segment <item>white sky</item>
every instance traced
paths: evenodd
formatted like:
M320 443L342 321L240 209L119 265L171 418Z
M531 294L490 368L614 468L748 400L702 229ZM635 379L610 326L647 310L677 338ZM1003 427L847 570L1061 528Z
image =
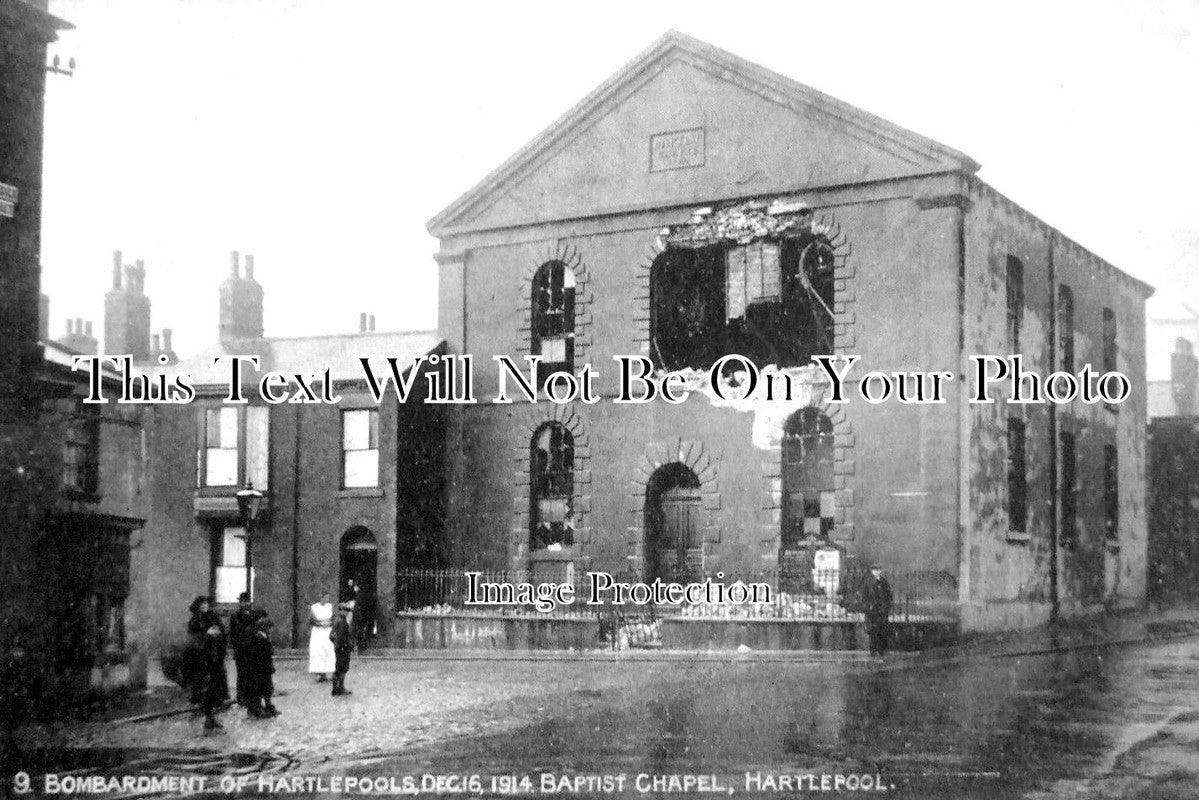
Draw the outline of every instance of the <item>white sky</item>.
M379 0L51 0L51 11L77 25L51 50L79 62L74 77L48 76L44 191L43 290L52 297L52 337L65 333L65 317L91 319L102 330L103 296L109 285L112 249L146 260L154 329L175 328L175 349L185 357L216 339L217 287L227 272L229 250L253 253L266 294L266 333L281 336L354 331L360 310L376 314L380 330L431 328L436 325L436 244L423 224L672 26L972 155L992 185L1095 252L1159 288L1150 315L1171 313L1182 302L1199 305L1199 2L790 2L413 3Z

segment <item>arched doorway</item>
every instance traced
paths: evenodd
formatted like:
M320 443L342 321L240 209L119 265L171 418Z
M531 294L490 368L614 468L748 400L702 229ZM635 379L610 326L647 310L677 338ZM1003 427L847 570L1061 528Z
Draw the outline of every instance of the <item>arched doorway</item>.
M339 592L341 601L354 600L355 606L352 618L355 638L360 647L365 645L376 632L377 586L377 557L378 549L375 537L369 529L361 526L351 528L342 536L340 548L340 567Z
M695 473L686 465L676 462L659 467L652 475L647 485L645 539L645 558L648 581L659 578L665 581L687 581L701 577L703 566L702 511L701 483Z

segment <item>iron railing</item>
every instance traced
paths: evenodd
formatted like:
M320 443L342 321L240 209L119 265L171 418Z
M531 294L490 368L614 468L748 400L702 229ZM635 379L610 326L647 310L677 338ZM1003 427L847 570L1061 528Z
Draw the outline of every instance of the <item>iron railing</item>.
M646 590L628 588L646 582L641 576L612 574L613 587L600 594L601 605L588 605L593 585L592 573L563 569L557 574L537 574L535 578L527 571L485 570L404 570L396 573L397 610L433 614L465 613L534 616L553 618L611 617L652 620L664 616L727 618L793 619L804 621L861 619L866 610L864 593L869 570L853 563L838 570L769 570L732 574L696 572L674 576L663 583L706 584L711 588L692 590L691 603L677 592L660 603L652 595L645 601ZM945 571L927 570L883 571L892 593L891 619L895 621L957 620L957 576ZM531 599L538 600L537 590L544 591L540 610L533 604L517 603L520 584L531 584L534 588ZM540 586L568 583L573 591L573 603L558 603L563 594ZM764 591L768 591L769 602L753 602L764 598ZM494 587L490 596L485 590L488 583ZM601 578L596 578L602 588L607 583ZM470 603L473 580L475 596Z

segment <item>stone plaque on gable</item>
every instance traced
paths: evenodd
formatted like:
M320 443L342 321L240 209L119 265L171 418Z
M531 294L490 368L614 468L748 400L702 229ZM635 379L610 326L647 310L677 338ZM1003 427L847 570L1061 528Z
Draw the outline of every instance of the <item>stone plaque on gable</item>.
M650 141L650 171L655 172L702 166L705 159L705 135L703 127L686 130L667 132L652 135Z

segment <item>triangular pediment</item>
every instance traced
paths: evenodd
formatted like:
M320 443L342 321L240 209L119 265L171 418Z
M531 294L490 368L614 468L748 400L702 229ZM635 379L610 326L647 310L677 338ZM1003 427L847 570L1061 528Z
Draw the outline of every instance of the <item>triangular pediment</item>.
M954 170L973 172L979 167L968 156L705 43L672 31L631 62L477 185L427 223L434 235L704 202Z

